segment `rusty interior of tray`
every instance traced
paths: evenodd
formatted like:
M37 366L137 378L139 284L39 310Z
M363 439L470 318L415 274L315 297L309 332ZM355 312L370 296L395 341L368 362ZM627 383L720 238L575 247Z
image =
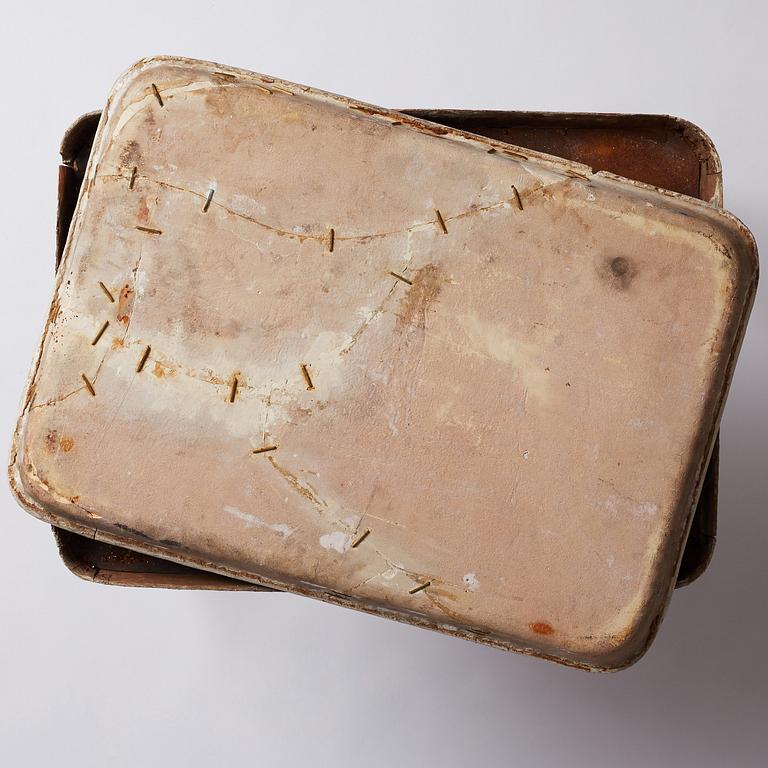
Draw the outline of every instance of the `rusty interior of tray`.
M412 115L517 145L581 162L596 170L604 170L667 189L720 204L720 165L712 145L695 127L671 117L648 115L603 115L570 113L488 112L449 110L408 110ZM263 588L93 540L55 527L54 532L62 558L71 571L85 579L118 585L200 589L259 590ZM62 161L59 170L59 203L57 223L56 266L61 257L99 119L100 113L90 113L77 120L66 134L61 147ZM705 570L714 549L716 532L719 438L714 447L678 575L677 586L690 583Z

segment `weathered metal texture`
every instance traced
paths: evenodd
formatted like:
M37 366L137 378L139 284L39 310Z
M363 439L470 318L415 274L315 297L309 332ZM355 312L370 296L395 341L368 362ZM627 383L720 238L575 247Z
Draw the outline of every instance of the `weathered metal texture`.
M722 208L722 177L719 157L709 137L699 128L679 118L660 115L632 115L503 111L427 110L403 110L407 114L590 165L595 170L604 170L708 201ZM201 571L91 539L53 527L61 557L73 573L85 579L114 585L129 586L262 591L264 587ZM64 184L60 185L56 265L61 257L100 116L98 111L80 117L65 134L61 149ZM688 584L702 573L711 559L716 538L718 446L716 441L677 577L677 586Z
M607 170L622 176L722 205L722 177L720 160L710 139L701 129L685 120L668 116L572 113L516 113L511 125L506 112L482 111L469 114L454 110L419 110L414 112L418 116L468 131L476 132L495 139L584 163L596 170Z
M670 597L756 284L755 244L743 224L714 207L571 163L260 75L175 58L142 61L117 83L97 135L12 452L11 481L21 503L40 518L99 540L493 645L592 669L617 669L638 658L652 639Z

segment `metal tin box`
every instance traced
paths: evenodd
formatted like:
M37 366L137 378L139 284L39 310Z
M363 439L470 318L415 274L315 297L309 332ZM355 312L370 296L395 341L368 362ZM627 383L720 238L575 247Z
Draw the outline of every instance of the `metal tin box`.
M11 482L22 505L42 519L101 540L265 586L291 591L497 646L591 669L621 669L647 649L672 592L757 280L755 244L740 222L716 207L578 164L256 74L183 59L163 58L141 62L117 82L99 127L57 281L56 293L21 415L12 458Z

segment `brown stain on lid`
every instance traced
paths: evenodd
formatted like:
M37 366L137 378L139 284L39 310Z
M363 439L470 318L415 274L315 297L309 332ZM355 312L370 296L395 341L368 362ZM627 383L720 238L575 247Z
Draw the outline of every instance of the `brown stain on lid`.
M152 372L157 378L172 377L176 375L176 370L158 361L156 361Z
M529 624L529 628L535 633L541 635L548 636L554 634L555 630L549 623L542 621L536 621Z
M45 448L48 453L53 454L60 450L66 453L72 450L76 442L71 438L64 436L59 437L57 430L51 430L46 434L45 441Z
M58 444L58 436L56 430L50 430L46 436L45 441L45 445L46 449L49 453L53 453L56 451Z
M134 290L130 285L125 284L120 291L117 312L117 320L122 323L127 325L129 321L133 306L134 294Z
M139 222L143 224L147 224L149 220L149 210L146 199L142 198L139 204L139 208L137 216Z
M408 287L400 302L399 312L397 316L396 331L401 332L410 326L416 326L423 329L425 325L426 313L430 306L438 297L442 287L441 269L435 264L428 264L416 271L412 280L412 285Z
M120 161L121 165L128 168L139 165L142 159L142 154L140 146L136 140L129 140L123 148L120 154Z
M622 291L629 289L637 273L637 269L633 261L624 256L618 255L611 255L602 259L601 263L598 268L598 272L603 279L612 287L617 290Z

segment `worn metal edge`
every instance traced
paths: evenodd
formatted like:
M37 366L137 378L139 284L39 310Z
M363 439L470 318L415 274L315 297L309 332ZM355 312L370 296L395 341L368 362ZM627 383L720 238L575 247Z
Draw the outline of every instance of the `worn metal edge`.
M94 565L87 565L80 560L71 556L62 533L77 533L55 526L51 526L59 555L66 568L82 581L105 585L128 587L173 589L177 590L192 589L199 591L251 591L270 592L269 588L259 587L248 582L232 580L225 586L212 580L213 576L222 578L220 574L214 574L202 570L183 573L161 573L101 568Z

